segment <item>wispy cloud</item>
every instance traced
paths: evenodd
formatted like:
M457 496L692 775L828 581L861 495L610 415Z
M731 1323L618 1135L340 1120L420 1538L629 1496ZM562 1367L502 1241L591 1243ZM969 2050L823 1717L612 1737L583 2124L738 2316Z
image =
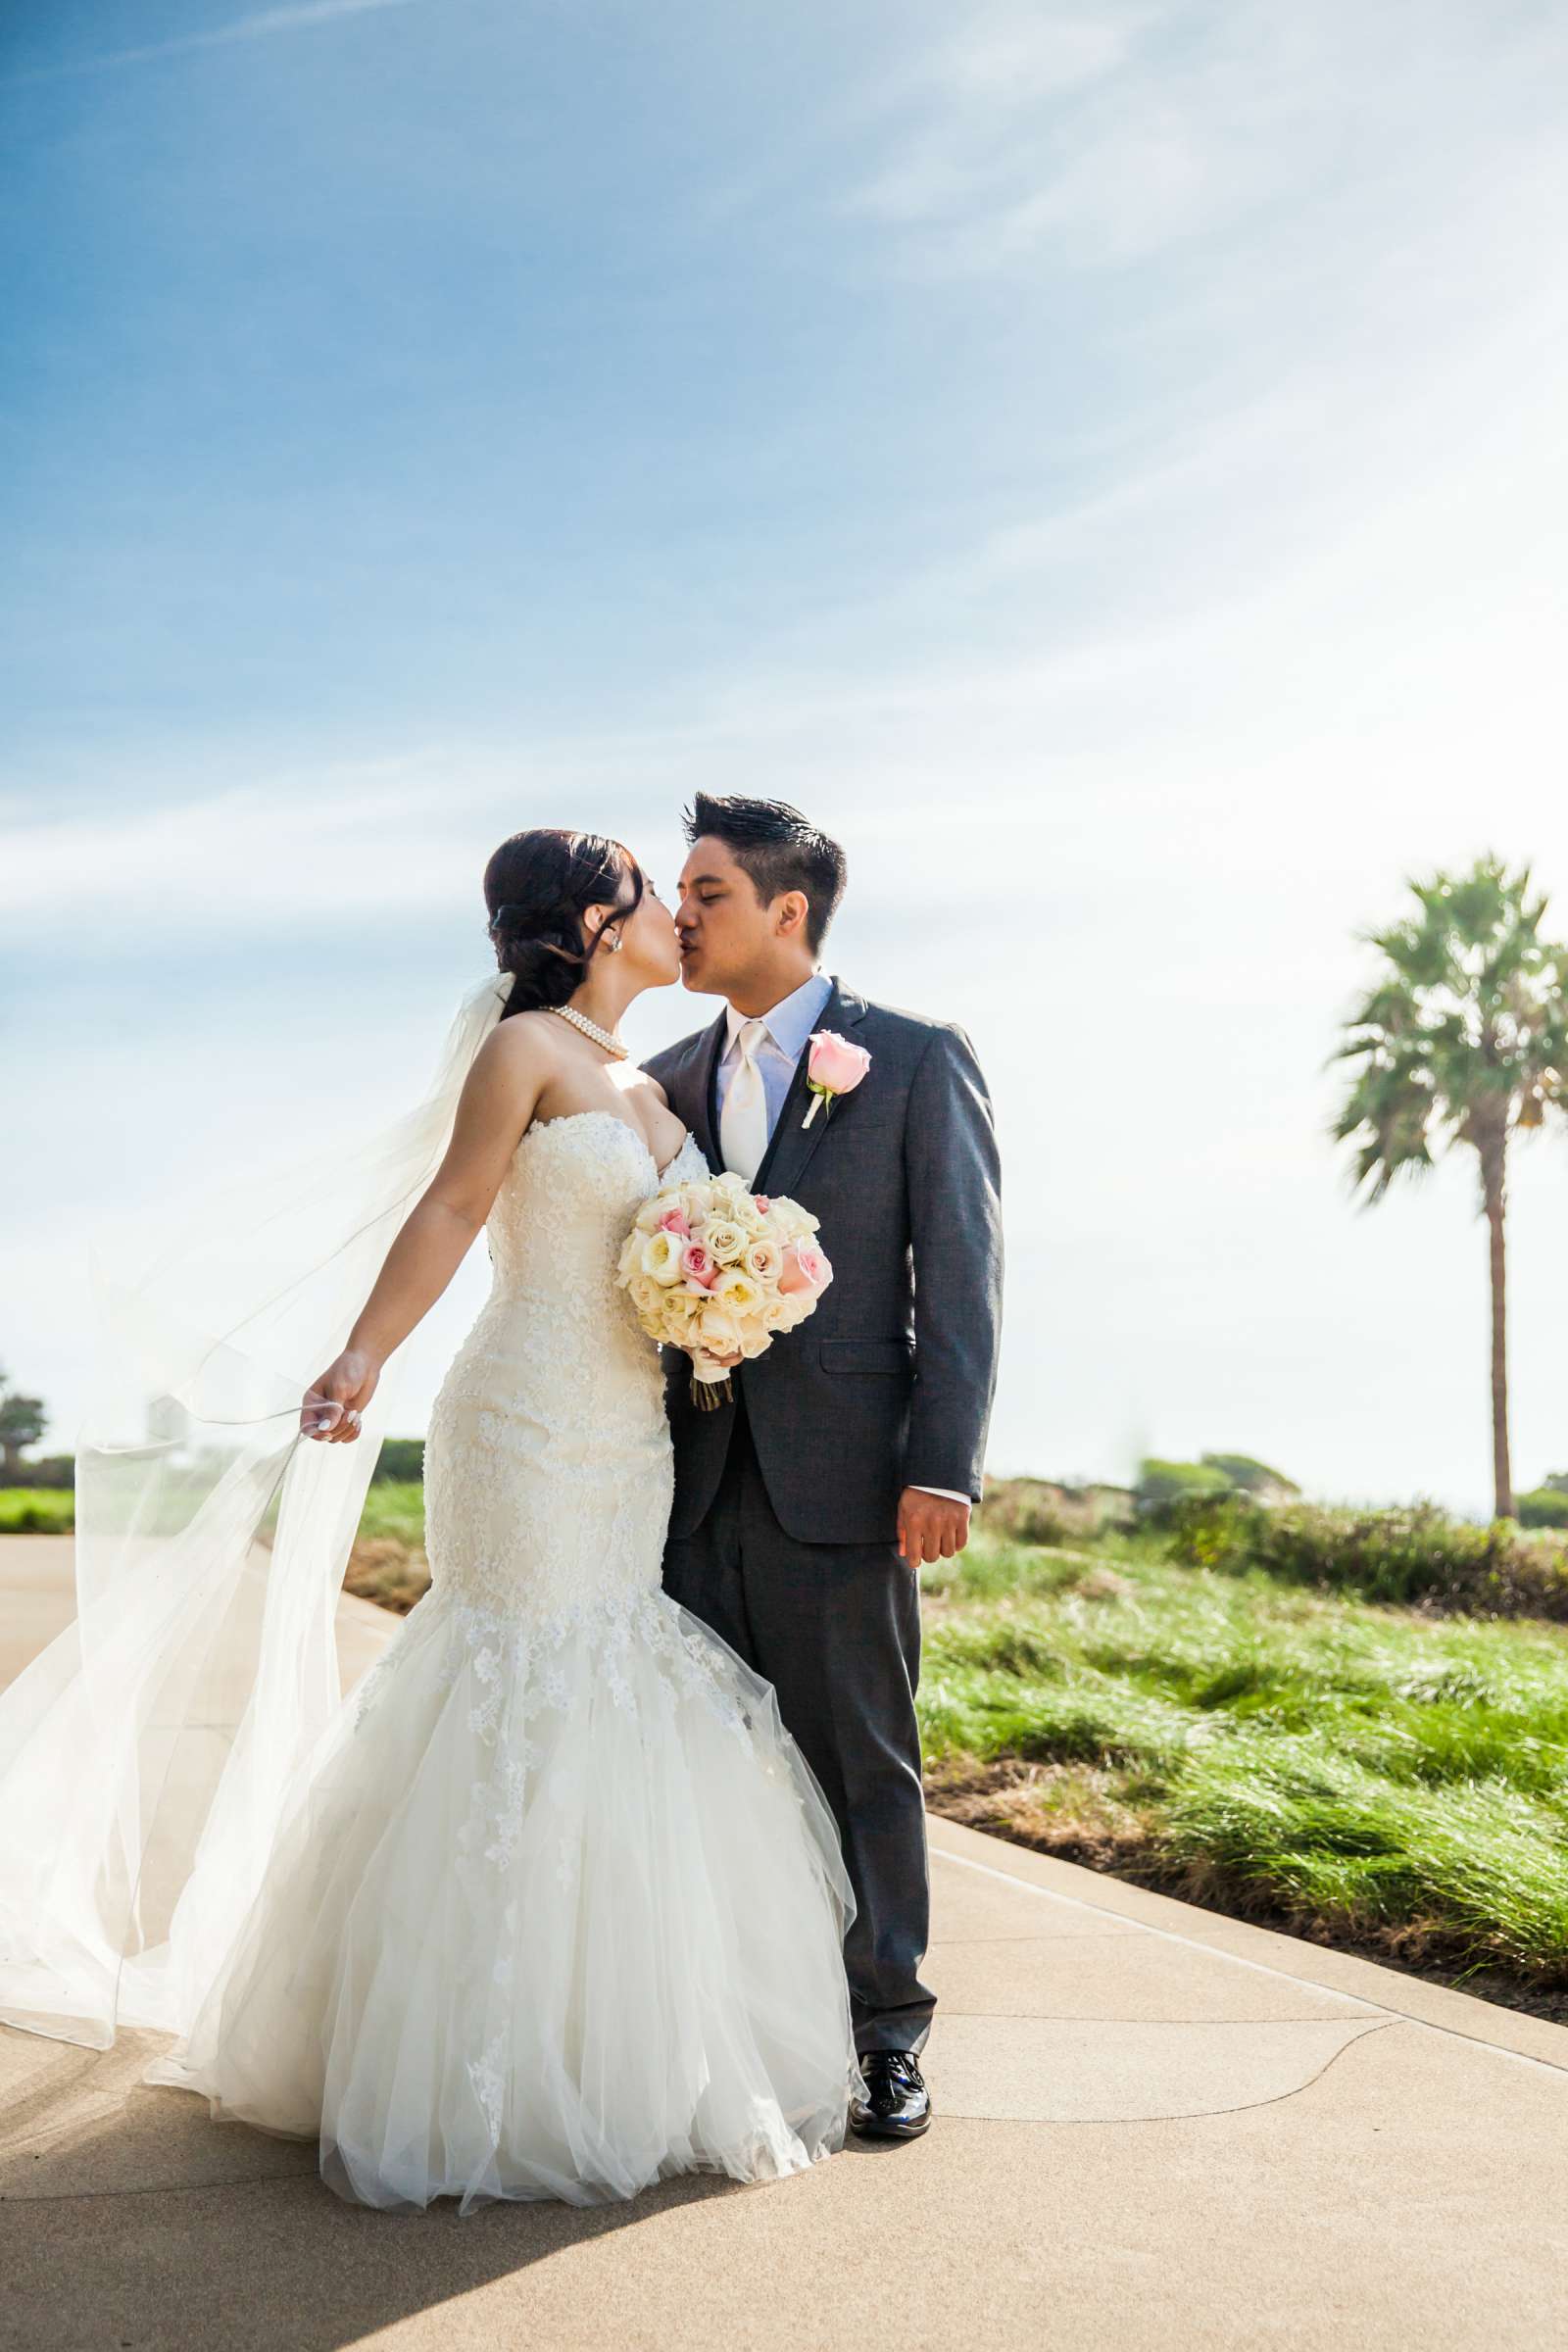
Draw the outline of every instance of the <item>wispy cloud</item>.
M95 74L192 52L262 39L314 26L348 17L416 4L415 0L300 0L300 4L258 11L207 31L24 71L0 78L0 86L12 87Z
M1122 268L1250 221L1282 196L1313 219L1348 181L1386 171L1391 154L1417 159L1462 89L1468 99L1495 73L1519 71L1516 43L1561 58L1562 36L1548 24L1450 14L1438 40L1423 10L1396 4L1374 18L1341 0L1304 12L1258 7L1253 0L1180 0L1043 24L1028 14L988 16L938 46L856 120L843 117L860 151L837 200L841 213L879 224L895 239L894 258L907 274L941 279L1009 273L1049 260L1076 269ZM878 123L881 152L865 170L866 123Z
M994 233L1025 200L1023 193L1045 169L1044 137L1097 87L1121 80L1132 63L1145 17L1107 13L1098 18L1063 18L1052 23L1008 13L977 19L959 35L946 38L858 105L852 100L838 114L839 128L869 145L880 128L885 153L875 169L849 188L842 206L894 228L984 220Z
M68 917L106 935L142 934L150 921L202 935L440 903L473 878L454 852L455 826L452 755L432 753L316 766L309 773L269 773L243 784L156 807L127 806L122 814L0 825L0 909L14 934L34 926L55 929Z

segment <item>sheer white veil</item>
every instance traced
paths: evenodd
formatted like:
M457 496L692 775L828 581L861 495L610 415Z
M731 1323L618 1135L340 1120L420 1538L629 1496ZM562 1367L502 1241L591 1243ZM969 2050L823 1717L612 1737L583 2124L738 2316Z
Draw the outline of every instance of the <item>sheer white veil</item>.
M416 1108L346 1152L318 1153L288 1170L175 1203L92 1254L101 1394L79 1440L76 1461L76 1618L0 1696L0 2021L102 2048L121 2023L185 2032L257 1884L290 1788L340 1702L333 1626L338 1591L387 1420L387 1382L368 1405L358 1444L325 1446L300 1436L301 1395L341 1349L399 1225L439 1166L472 1056L500 1017L512 982L498 972L466 995L450 1029L430 1092Z

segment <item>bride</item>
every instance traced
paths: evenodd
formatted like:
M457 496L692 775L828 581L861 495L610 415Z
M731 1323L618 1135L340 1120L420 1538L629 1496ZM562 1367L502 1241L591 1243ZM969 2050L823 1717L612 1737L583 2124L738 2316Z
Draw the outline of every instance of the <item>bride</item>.
M496 2198L622 2199L658 2179L700 2169L757 2181L800 2170L839 2148L858 2078L841 1946L855 1905L826 1798L780 1720L772 1688L660 1586L673 1471L659 1359L614 1282L616 1252L637 1208L662 1181L706 1174L704 1157L615 1034L629 1003L679 976L674 920L628 852L603 837L535 829L505 842L488 863L485 892L500 976L475 998L421 1132L446 1146L335 1353L296 1406L284 1475L262 1440L209 1475L194 1514L160 1541L142 1496L103 1579L83 1561L75 1648L0 1700L0 1804L10 1822L53 1757L107 1776L116 1793L61 1832L76 1881L0 1830L0 2019L96 2040L120 2020L174 2030L145 2078L204 2094L214 2115L318 2141L321 2177L344 2198L405 2210L455 2194L464 2212ZM383 1366L445 1288L482 1226L493 1262L492 1294L446 1374L431 1415L424 1462L430 1589L346 1701L283 1708L330 1608L368 1469L327 1509L313 1465L371 1454ZM218 1413L210 1382L229 1357L280 1374L275 1301L246 1295L242 1315L166 1394L187 1397L211 1426L262 1417ZM216 1644L246 1663L230 1737L207 1762L197 1738ZM337 1203L340 1224L386 1234L389 1200L363 1176ZM203 1601L199 1563L244 1555L226 1598ZM176 1331L166 1259L137 1327L145 1348L151 1296ZM155 1864L144 1792L151 1779L164 1840ZM161 1721L163 1780L145 1763Z

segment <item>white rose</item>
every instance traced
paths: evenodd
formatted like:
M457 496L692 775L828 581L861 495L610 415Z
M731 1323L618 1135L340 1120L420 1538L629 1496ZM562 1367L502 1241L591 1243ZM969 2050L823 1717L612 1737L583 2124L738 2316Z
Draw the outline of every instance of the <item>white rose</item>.
M776 1199L772 1202L766 1225L767 1234L782 1246L817 1231L819 1221L797 1202L786 1199Z
M663 1321L663 1301L666 1295L659 1284L646 1275L637 1273L628 1284L629 1296L639 1317L645 1326L658 1325Z
M694 1323L689 1343L694 1342L715 1356L728 1354L739 1349L741 1334L738 1323L728 1314L718 1310L710 1304Z
M727 1269L718 1276L711 1295L717 1302L721 1300L725 1313L743 1316L751 1316L760 1304L760 1290L756 1280L749 1272L738 1266Z
M745 1253L748 1238L737 1222L723 1217L716 1217L710 1220L703 1237L712 1256L722 1264L733 1266L739 1263Z
M644 1243L641 1254L641 1271L660 1285L669 1286L681 1279L681 1254L684 1245L682 1238L662 1231L655 1231Z

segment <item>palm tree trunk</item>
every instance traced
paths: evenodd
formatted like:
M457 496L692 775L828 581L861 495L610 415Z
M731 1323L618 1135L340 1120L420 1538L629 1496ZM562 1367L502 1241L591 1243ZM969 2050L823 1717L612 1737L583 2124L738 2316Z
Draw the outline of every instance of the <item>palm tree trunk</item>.
M1508 1430L1506 1351L1506 1276L1504 1226L1505 1204L1505 1137L1499 1135L1483 1146L1481 1153L1484 1202L1489 1227L1492 1352L1491 1358L1494 1493L1494 1515L1499 1518L1514 1516Z

